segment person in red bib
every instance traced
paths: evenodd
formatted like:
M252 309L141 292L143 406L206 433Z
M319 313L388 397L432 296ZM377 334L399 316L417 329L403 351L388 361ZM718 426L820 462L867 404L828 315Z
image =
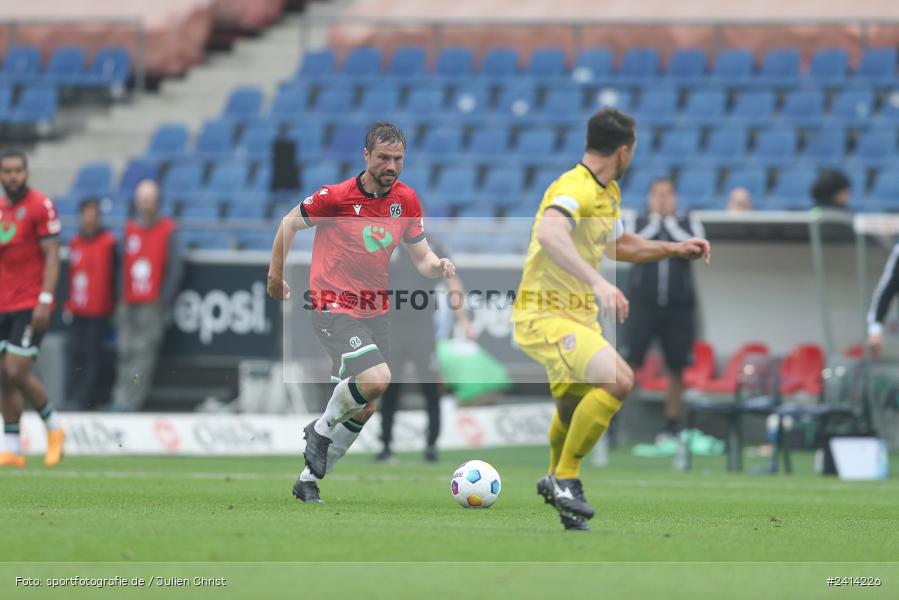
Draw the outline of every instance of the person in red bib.
M159 212L159 187L154 181L144 180L138 184L135 193L136 217L126 223L123 243L122 298L117 320L119 346L118 350L116 382L113 388L111 410L117 412L141 410L149 393L168 314L181 282L183 268L174 219L161 216Z
M332 382L337 383L322 416L305 427L305 467L293 487L294 497L305 502L321 502L317 481L323 478L357 438L390 383L391 374L385 358L388 354L388 279L390 258L397 246L403 243L419 273L429 278L454 277L454 263L433 253L425 237L420 201L415 191L398 180L403 165L406 143L402 130L389 123L379 121L367 132L363 151L366 168L361 174L336 185L325 185L298 205L282 221L274 241L268 277L268 293L276 300L290 299L290 288L284 280L284 261L297 231L315 226L309 287L300 301L309 309L313 328L332 362Z
M22 153L13 151L0 155L0 178L5 196L0 199L0 393L4 423L4 447L0 455L0 467L25 467L26 461L21 451L20 422L25 397L39 413L46 424L48 441L45 462L51 468L60 463L64 442L64 430L41 382L32 372L32 364L37 357L41 340L49 325L59 270L59 233L61 228L54 202L28 185L27 157Z
M79 209L80 229L69 243L68 296L64 308L66 315L71 317L67 348L68 352L68 406L75 410L87 410L103 403L99 397L98 385L103 362L104 342L116 304L116 267L118 259L117 240L113 233L102 227L98 199L87 199L82 202Z

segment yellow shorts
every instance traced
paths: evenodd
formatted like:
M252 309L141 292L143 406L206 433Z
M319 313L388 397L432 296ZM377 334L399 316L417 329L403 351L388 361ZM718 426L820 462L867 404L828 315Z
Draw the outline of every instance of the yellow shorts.
M602 337L602 330L597 322L592 326L557 317L547 317L528 321L514 323L514 339L522 351L546 368L552 395L557 398L567 395L582 396L592 390L594 386L584 383L586 370L590 361L594 355L609 343Z

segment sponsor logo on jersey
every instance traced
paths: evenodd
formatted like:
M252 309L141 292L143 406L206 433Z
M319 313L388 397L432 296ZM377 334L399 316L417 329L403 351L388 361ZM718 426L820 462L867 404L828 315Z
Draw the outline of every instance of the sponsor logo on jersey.
M363 230L363 241L367 251L374 252L389 247L393 241L393 235L382 227L370 226L366 226Z
M15 235L17 228L16 223L2 223L0 226L0 244L6 245L12 240Z

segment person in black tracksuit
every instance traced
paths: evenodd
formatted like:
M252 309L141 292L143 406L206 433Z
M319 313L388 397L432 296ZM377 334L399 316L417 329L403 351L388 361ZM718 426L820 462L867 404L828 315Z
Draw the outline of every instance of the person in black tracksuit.
M380 463L393 461L392 441L394 421L404 383L416 382L425 400L425 408L428 420L424 458L429 462L437 462L436 444L440 431L440 389L436 364L436 340L434 319L437 303L448 299L439 299L434 293L438 281L420 276L406 252L395 252L392 258L390 269L390 289L395 293L391 299L389 356L387 361L394 379L380 400L380 404L383 450L375 457ZM453 302L455 320L467 337L474 337L472 326L461 302ZM446 287L460 300L463 292L460 280L456 276L446 280ZM404 376L407 363L412 363L414 370L414 379L409 379ZM432 249L441 256L447 256L438 243L430 239ZM427 299L426 307L422 301L426 295ZM399 300L401 292L403 300Z
M867 316L868 332L868 343L874 354L878 355L882 344L883 326L887 311L893 298L899 290L899 242L893 248L885 265L881 276L875 289Z
M682 411L683 383L682 373L692 360L692 348L695 336L696 322L695 316L696 296L690 261L679 258L670 258L658 262L634 264L630 271L628 290L630 312L625 333L626 345L625 357L635 370L642 365L651 342L655 339L659 340L670 379L670 385L667 393L665 412L666 418L665 433L673 434L677 432ZM673 182L669 179L659 179L652 184L648 200L648 211L636 220L636 233L646 239L678 242L694 237L705 238L701 223L676 213L677 199Z

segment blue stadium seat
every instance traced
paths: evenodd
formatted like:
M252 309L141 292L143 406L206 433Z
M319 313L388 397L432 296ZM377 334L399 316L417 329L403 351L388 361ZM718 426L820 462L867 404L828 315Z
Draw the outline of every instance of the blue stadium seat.
M494 161L504 156L508 147L509 134L507 129L503 128L482 128L474 131L468 145L465 157L478 161Z
M625 52L618 72L615 78L617 82L623 85L641 85L649 83L658 76L659 66L659 52L654 48L632 48Z
M786 123L797 126L819 126L823 120L824 108L824 96L820 91L810 90L793 92L786 96L782 112L782 118Z
M759 167L747 167L731 170L726 179L723 191L726 197L734 188L743 187L749 190L750 194L755 198L762 197L766 191L767 183L767 176L764 169Z
M670 176L669 170L663 167L650 165L631 169L623 178L622 207L638 210L643 210L646 206L646 197L653 182L657 179Z
M431 171L430 167L406 167L401 173L399 179L408 186L414 189L417 193L426 195L431 186Z
M208 183L205 189L206 195L217 200L229 200L233 198L239 198L249 190L249 169L247 164L243 162L235 162L233 163L221 163L213 169Z
M256 173L250 186L251 191L260 197L266 197L271 191L271 166L266 165L259 168Z
M339 165L334 162L321 162L308 166L304 166L302 173L302 188L305 194L311 194L323 186L340 183L341 181Z
M249 127L242 132L237 147L238 155L249 162L268 162L272 155L272 146L277 134L277 130L275 126L270 124L263 124Z
M697 129L667 129L663 135L653 161L667 166L682 165L695 162L697 157L701 132Z
M445 95L443 91L431 89L413 89L408 98L405 107L405 111L412 117L422 120L438 117L443 113L445 106Z
M303 117L305 112L311 107L310 102L310 91L308 87L299 85L293 86L282 86L275 95L269 114L270 118L277 123L289 123L297 120Z
M819 166L838 167L844 160L844 156L846 152L847 140L846 131L842 128L829 127L820 129L812 133L808 138L800 158Z
M69 193L69 199L76 203L83 199L90 197L99 198L104 198L110 195L112 179L112 169L109 163L103 162L91 162L83 165L77 174Z
M564 76L566 72L566 59L564 51L559 48L542 48L534 51L531 56L526 72L530 76L540 79L555 78Z
M827 85L835 85L844 83L848 73L849 58L847 50L836 48L818 50L812 58L809 74L809 78L814 82Z
M427 67L427 54L425 48L418 46L405 46L397 49L391 58L387 70L387 74L391 76L403 78L416 78L425 75Z
M242 230L237 232L237 236L238 244L242 249L260 251L270 251L273 245L274 240L274 236L271 232L252 230Z
M480 201L497 206L509 206L521 202L524 192L524 170L519 166L504 166L491 168L487 173L479 195Z
M754 59L751 51L747 49L731 48L719 52L710 78L711 82L730 87L744 87L752 83Z
M360 113L366 118L371 120L380 119L386 119L398 110L400 95L400 89L389 87L375 87L366 89L359 109Z
M838 93L834 99L828 117L832 121L843 125L860 126L866 124L873 114L874 96L870 90L856 90L844 90Z
M532 116L535 111L537 95L535 87L530 83L526 82L518 85L507 85L501 89L497 103L496 113L500 116L510 119L517 120L526 120Z
M866 167L896 161L898 155L896 130L892 129L875 129L864 132L858 140L854 153L848 158L852 161Z
M362 125L350 124L340 124L335 127L324 153L326 157L338 160L357 161L361 159L367 127Z
M899 90L892 90L884 97L881 108L875 118L884 125L894 126L899 124Z
M154 160L150 160L143 158L136 158L129 161L120 179L119 185L115 195L119 201L125 201L130 202L133 195L134 189L140 181L147 179L158 181L159 175L159 164Z
M496 217L500 206L490 203L488 197L481 197L471 203L459 207L457 217L464 219L473 219L477 218L486 219L492 219ZM484 252L486 248L482 240L476 245L468 251ZM492 243L490 246L492 252L495 246Z
M771 49L766 55L763 61L755 83L767 87L775 86L780 87L793 87L799 84L799 70L800 58L799 51L793 48Z
M744 161L749 137L746 129L742 127L725 127L711 131L705 148L698 158L701 163L722 166L732 166Z
M431 192L429 199L436 205L442 206L469 204L475 200L475 184L477 173L476 168L469 166L451 166L443 168L437 181Z
M561 124L569 123L573 125L583 123L584 109L584 93L579 89L550 89L544 99L540 115L540 121Z
M755 162L765 165L777 166L796 159L795 158L798 140L796 132L791 129L780 128L762 131L757 138L754 150L750 158Z
M288 137L294 141L296 145L296 149L298 158L306 162L319 159L324 151L325 129L322 124L316 123L305 122L296 125L288 131Z
M319 80L324 78L333 76L336 72L336 58L333 49L324 49L306 52L303 58L295 79L304 80Z
M347 56L341 71L343 76L358 78L371 77L375 77L379 75L382 56L380 49L372 47L358 47L352 49Z
M184 219L209 220L217 220L221 217L222 211L219 203L204 200L199 195L188 200L182 201L180 210L178 213L179 218Z
M854 81L874 85L894 85L897 73L897 51L894 45L886 48L869 49L864 51L853 79Z
M189 249L206 250L227 250L232 248L231 237L230 233L226 230L214 227L203 229L185 228L180 232L181 242L183 246ZM192 214L187 218L207 218L198 210L196 215ZM182 217L186 216L182 212Z
M233 150L233 133L234 129L232 123L228 121L212 121L206 123L197 138L194 152L197 157L203 160L214 161L226 158L232 154Z
M260 220L265 219L268 215L269 210L267 204L262 197L255 195L249 195L245 198L236 198L227 204L227 217L234 220L238 219L245 220ZM271 249L273 239L269 239L268 249ZM271 238L272 234L266 234Z
M686 105L681 117L683 123L695 126L705 126L717 124L723 120L727 98L725 92L720 90L699 90L689 94Z
M449 47L441 50L437 57L435 68L435 75L447 78L460 78L470 76L473 72L474 57L473 52L470 48L462 47Z
M702 82L705 76L708 59L706 51L700 48L682 48L674 51L669 61L666 74L666 79L671 82L680 85L693 85Z
M572 71L572 78L575 82L585 84L611 80L613 73L613 55L611 50L607 48L590 48L581 51L577 56Z
M499 47L489 50L485 55L482 64L480 74L483 77L493 80L515 76L519 73L519 69L518 65L519 61L517 50L513 48Z
M125 87L131 75L131 61L128 49L123 47L108 47L98 50L81 85L92 87Z
M872 188L868 195L864 200L865 210L872 211L895 211L899 210L899 171L892 169L885 169L880 171L876 178Z
M659 91L646 91L642 94L638 105L635 111L637 122L644 125L659 126L665 126L673 124L677 119L677 109L678 95L676 91L670 90L661 90Z
M13 101L13 87L0 86L0 123L1 123L7 120L12 109Z
M56 88L40 86L36 87L26 87L20 96L15 106L9 116L9 122L15 124L46 125L52 122L58 111L58 94Z
M705 167L692 167L683 170L679 176L677 184L678 208L684 211L703 209L709 208L714 204L718 174L716 169Z
M767 125L771 123L774 114L775 96L773 92L767 91L745 91L737 94L733 110L728 116L728 120L734 123L748 126L753 125Z
M202 166L197 163L187 163L173 165L166 174L161 187L161 194L165 200L180 200L196 197L202 188L203 170Z
M423 142L417 147L416 152L423 154L422 158L429 160L441 160L448 156L457 156L462 152L463 129L456 127L434 127L427 130L425 134Z
M263 95L260 88L253 86L242 86L234 89L229 96L222 113L222 118L226 118L234 121L241 122L254 118L258 116L263 102Z
M765 208L769 210L799 210L811 208L810 189L817 176L816 169L808 167L796 167L789 169L784 169L780 171L775 185L765 204Z
M53 50L41 78L43 82L51 85L72 87L83 82L86 76L85 69L86 58L84 49L79 46L59 46Z
M540 128L526 130L521 132L511 154L513 158L523 164L540 164L546 156L555 154L556 140L556 134L554 130ZM581 132L579 143L580 148L577 154L568 153L565 147L562 151L562 155L571 155L573 159L578 158L583 151L583 132Z
M455 91L451 100L449 114L465 123L472 123L487 119L490 98L490 91L488 86L481 82L461 84Z
M608 87L598 90L594 96L589 99L593 102L593 106L588 106L588 112L592 112L606 107L619 109L625 112L630 112L633 105L633 95L631 92L612 87Z
M13 46L8 49L4 57L2 73L0 71L0 83L9 84L18 84L36 81L39 77L39 71L41 59L41 49L33 46Z
M319 93L313 111L320 115L344 116L351 112L355 103L355 91L344 88L340 88L334 89L328 88Z

